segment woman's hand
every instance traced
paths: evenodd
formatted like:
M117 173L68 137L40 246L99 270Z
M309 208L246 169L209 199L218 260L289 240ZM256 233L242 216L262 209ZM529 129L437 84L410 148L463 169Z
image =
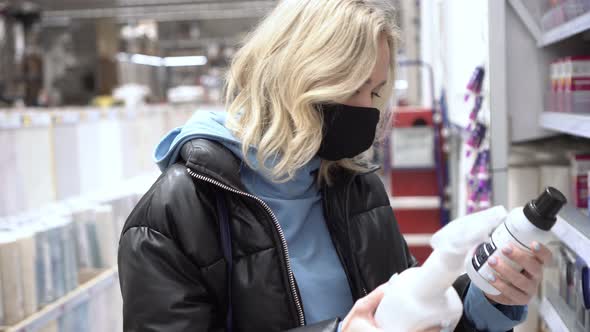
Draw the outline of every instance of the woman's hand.
M374 316L378 306L383 297L386 284L380 286L368 295L358 300L345 318L342 323L342 332L385 332L377 326ZM415 331L418 332L440 332L442 328L438 327L422 331Z
M495 280L489 282L502 293L498 295L485 294L487 298L495 302L506 305L527 305L536 294L539 285L542 280L543 270L543 266L551 261L552 255L550 251L544 246L537 242L533 242L531 246L533 255L521 249L511 245L502 249L502 253L511 260L523 267L523 271L519 273L512 268L507 261L500 258L493 257L488 260L489 265L496 271L498 275L494 277Z
M342 332L359 332L363 331L372 332L383 332L383 329L378 328L374 316L378 306L384 295L386 284L380 286L368 295L358 300L343 321L342 326Z

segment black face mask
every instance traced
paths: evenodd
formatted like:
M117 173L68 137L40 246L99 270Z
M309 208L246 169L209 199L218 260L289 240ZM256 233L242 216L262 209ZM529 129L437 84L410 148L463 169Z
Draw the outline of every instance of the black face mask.
M369 149L373 143L376 134L376 130L380 115L380 111L375 108L358 107L339 104L325 104L318 106L318 111L323 115L323 139L318 154L320 158L331 161L336 161L341 159L354 157Z

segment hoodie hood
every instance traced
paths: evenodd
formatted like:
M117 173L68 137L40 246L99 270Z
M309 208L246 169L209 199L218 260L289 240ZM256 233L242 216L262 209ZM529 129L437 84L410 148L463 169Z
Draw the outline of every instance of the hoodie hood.
M193 139L200 138L209 139L220 142L227 147L231 147L230 150L241 158L241 144L225 126L225 121L228 114L224 112L196 111L184 126L175 128L166 135L157 146L154 153L154 160L161 171L164 171L178 160L182 146L187 142ZM239 154L235 153L239 150Z
M156 148L154 158L157 165L163 171L178 160L182 146L188 141L199 138L209 139L221 143L240 159L245 160L242 150L242 143L224 126L228 116L226 112L213 112L197 111L186 124L171 131L163 138ZM265 198L297 199L314 195L317 191L314 172L318 170L321 162L320 157L314 157L308 164L297 171L293 179L288 182L288 186L273 182L269 174L264 174L262 170L258 168L258 162L256 157L257 149L251 146L246 157L248 161L255 169L250 168L246 163L241 163L240 174L245 186L259 196ZM272 168L273 161L269 159L267 167Z

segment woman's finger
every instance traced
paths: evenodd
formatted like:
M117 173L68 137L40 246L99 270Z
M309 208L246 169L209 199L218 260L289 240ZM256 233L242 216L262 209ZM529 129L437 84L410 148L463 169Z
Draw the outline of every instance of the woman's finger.
M504 260L495 257L491 257L488 261L489 265L496 271L497 271L501 278L514 286L520 290L527 295L532 296L536 293L536 282L526 277L522 274L516 271Z
M386 284L383 284L367 295L357 301L359 311L365 313L372 315L374 314L379 304L384 297L385 289Z
M553 256L550 250L545 246L536 241L531 243L531 248L533 252L533 253L538 260L543 264L548 264L552 261Z
M533 255L522 249L510 245L502 249L502 253L511 260L521 266L532 276L533 276L533 280L540 280L542 273L543 264Z
M530 297L526 294L520 290L511 285L504 281L500 278L496 276L492 276L491 281L490 279L491 284L505 296L514 304L519 305L524 305L528 304Z

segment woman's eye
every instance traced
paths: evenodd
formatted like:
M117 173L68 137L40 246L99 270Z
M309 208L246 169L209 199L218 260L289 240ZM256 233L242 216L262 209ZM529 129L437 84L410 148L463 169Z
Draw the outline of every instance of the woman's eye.
M375 92L373 92L370 94L374 97L380 97L378 98L382 97L377 93Z

